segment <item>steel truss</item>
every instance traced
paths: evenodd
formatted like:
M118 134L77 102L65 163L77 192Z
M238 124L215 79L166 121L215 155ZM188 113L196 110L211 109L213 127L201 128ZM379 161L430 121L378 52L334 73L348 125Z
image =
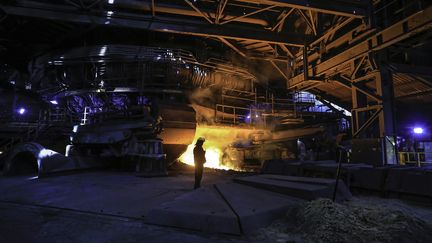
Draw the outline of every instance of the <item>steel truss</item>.
M301 63L307 63L306 74L299 74L287 81L288 88L295 90L306 90L319 81L321 86L329 82L335 83L351 91L352 103L352 133L354 137L382 137L395 135L392 111L393 91L391 70L381 56L385 56L384 49L396 43L423 32L432 29L432 7L430 6L384 29L379 31L364 23L359 25L333 41L327 43L327 40L332 38L335 29L339 29L354 20L349 18L345 19L308 47L308 50L324 46L327 52L333 49L337 53L329 57L325 57L318 51L308 53L306 60L302 60L303 53L297 53L296 58L298 69L302 68ZM338 52L337 48L344 44L349 46ZM376 126L377 133L367 129Z
M281 0L277 1L263 0L214 0L202 1L180 0L171 1L157 0L138 1L126 0L105 1L97 0L64 0L56 2L51 1L20 0L13 3L0 5L0 8L10 15L14 15L72 22L146 29L156 31L192 35L213 38L220 41L240 55L249 58L288 62L288 58L294 58L293 54L307 42L308 43L326 31L319 26L319 19L324 16L328 18L361 19L368 15L369 4L367 0L354 1L338 0L334 1L324 0ZM287 18L294 15L308 25L305 33L288 32L283 28L286 26ZM254 49L252 45L259 43L264 44ZM136 13L138 8L141 13Z

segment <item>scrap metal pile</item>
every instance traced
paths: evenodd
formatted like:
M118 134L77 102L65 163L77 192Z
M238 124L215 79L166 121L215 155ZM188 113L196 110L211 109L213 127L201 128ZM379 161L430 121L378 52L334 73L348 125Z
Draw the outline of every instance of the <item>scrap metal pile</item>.
M275 239L286 242L292 240L299 242L426 242L431 236L431 225L426 222L415 215L402 209L388 206L371 204L357 203L347 203L341 204L335 203L328 199L320 199L305 203L297 208L290 210L283 221L276 222L270 226L262 230L257 238L264 239Z

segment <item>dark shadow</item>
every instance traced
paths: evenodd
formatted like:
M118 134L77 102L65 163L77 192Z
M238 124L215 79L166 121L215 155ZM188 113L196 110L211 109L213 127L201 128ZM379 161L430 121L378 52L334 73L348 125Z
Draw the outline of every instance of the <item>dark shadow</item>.
M11 162L11 166L10 170L9 175L37 175L38 173L38 166L36 157L30 152L20 152L15 155Z

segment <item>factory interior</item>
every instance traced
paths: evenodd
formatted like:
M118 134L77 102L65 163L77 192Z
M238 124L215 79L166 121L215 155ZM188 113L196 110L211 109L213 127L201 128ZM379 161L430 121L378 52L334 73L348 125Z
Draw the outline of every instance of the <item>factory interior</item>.
M0 242L295 242L432 242L432 1L428 0L0 0Z

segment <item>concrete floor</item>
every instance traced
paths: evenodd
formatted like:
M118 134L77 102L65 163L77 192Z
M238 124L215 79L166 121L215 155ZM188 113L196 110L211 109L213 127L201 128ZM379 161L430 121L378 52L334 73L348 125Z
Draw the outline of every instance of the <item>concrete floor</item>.
M160 242L175 241L180 242L245 241L242 237L227 235L214 235L146 224L145 219L150 209L162 203L172 200L181 194L192 191L194 177L192 172L183 172L173 176L154 178L137 177L130 173L120 172L101 171L97 172L83 172L38 179L30 177L0 177L0 242L144 242ZM203 179L203 186L210 186L216 183L229 181L236 175L231 173L214 171L207 171Z
M132 173L112 171L86 171L37 179L30 176L10 177L0 177L0 243L7 242L119 242L192 242L286 242L285 235L277 232L273 235L267 235L272 230L264 229L256 232L259 234L242 236L220 234L212 234L189 230L152 225L145 222L151 209L166 202L171 201L181 195L192 191L194 177L192 171L177 171L166 177L151 178L137 177ZM350 204L382 205L404 211L417 216L432 225L432 210L429 206L422 206L397 200L372 197L361 197L355 196ZM242 174L210 170L205 172L203 183L203 187L211 187L217 183L228 182Z

